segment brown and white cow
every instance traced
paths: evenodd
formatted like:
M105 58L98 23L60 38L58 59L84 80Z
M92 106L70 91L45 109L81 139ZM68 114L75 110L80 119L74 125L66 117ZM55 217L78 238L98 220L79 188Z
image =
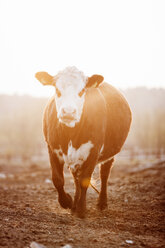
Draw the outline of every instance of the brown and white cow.
M64 208L69 208L80 217L84 217L86 206L86 192L89 185L92 174L96 165L101 163L100 175L101 179L101 188L98 201L98 208L102 210L107 206L107 182L114 156L120 151L128 134L131 121L131 112L128 103L118 90L103 81L103 77L99 75L95 75L88 77L74 67L69 67L64 70L59 72L56 76L52 76L45 72L40 72L36 73L36 78L44 85L51 85L55 87L55 95L48 103L44 112L43 127L45 138L47 143L52 171L52 180L58 192L58 198L60 205ZM71 196L64 191L64 182L63 167L68 165L73 175L76 189L75 192L74 200L73 202Z

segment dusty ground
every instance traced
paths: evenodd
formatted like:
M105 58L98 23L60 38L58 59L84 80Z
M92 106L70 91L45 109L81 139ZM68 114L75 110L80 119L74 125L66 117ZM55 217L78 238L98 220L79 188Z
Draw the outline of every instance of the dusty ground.
M61 209L57 201L57 194L52 183L45 179L51 179L49 167L40 166L37 164L30 164L25 166L4 164L0 164L0 247L21 248L30 247L31 242L35 241L44 245L49 248L61 247L69 243L74 248L93 247L97 248L102 247L153 247L151 248L165 247L165 163L159 164L147 169L140 169L142 165L116 163L113 168L109 182L109 208L102 213L96 210L97 194L91 187L88 191L87 204L88 210L86 219L82 220L71 215L69 210L65 210ZM74 193L72 178L69 173L66 173L66 190L72 194Z

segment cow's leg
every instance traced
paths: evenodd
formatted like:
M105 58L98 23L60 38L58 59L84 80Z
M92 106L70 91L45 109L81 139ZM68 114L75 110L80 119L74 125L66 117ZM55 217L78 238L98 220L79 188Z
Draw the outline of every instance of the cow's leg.
M64 181L63 168L63 164L60 164L60 163L57 158L55 154L53 153L49 147L48 148L49 154L52 171L52 177L53 183L56 189L57 189L58 195L58 200L61 206L66 209L69 208L71 209L72 207L72 200L71 196L64 191Z
M86 195L88 187L90 183L92 172L93 174L94 166L93 166L88 169L90 170L84 170L79 176L77 187L78 187L78 198L76 195L76 213L78 217L83 218L85 217L86 207Z
M91 176L94 170L97 160L97 156L98 152L94 151L91 153L89 158L83 164L80 168L78 168L75 174L73 174L75 182L76 189L73 207L73 211L76 212L77 216L81 218L83 218L85 217L86 205L86 195L89 184L90 184Z
M79 199L77 199L76 209L76 213L79 218L83 218L85 217L86 207L86 194L88 187L89 183L87 182L89 180L90 183L90 179L89 178L84 180L86 180L86 184L87 185L80 184L80 192ZM88 183L88 186L87 184Z
M74 200L72 208L72 212L75 212L76 211L77 203L80 197L80 186L79 179L77 173L72 173L74 178L75 186L75 191Z
M107 182L110 172L111 166L112 168L112 164L114 160L115 159L112 159L108 161L101 165L100 171L101 185L101 190L99 196L98 203L97 205L100 210L102 210L106 208L107 206Z

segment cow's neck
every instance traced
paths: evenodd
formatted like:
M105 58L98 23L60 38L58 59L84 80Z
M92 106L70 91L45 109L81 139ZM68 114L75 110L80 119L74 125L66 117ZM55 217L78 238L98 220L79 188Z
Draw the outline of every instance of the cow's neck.
M65 152L67 151L69 142L71 141L74 147L76 148L80 147L79 146L83 141L83 136L84 136L83 132L84 132L82 128L83 124L83 121L81 121L74 126L76 127L67 127L65 124L58 122L57 128L57 132L59 140L59 143L63 151Z

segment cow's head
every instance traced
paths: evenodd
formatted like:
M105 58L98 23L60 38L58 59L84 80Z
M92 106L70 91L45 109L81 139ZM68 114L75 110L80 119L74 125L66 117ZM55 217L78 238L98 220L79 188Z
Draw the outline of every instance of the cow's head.
M50 75L46 72L39 72L35 75L38 80L44 85L51 85L55 87L55 100L57 112L57 116L60 122L65 124L66 126L70 127L74 127L76 123L80 121L81 116L86 92L90 87L98 87L98 85L102 82L104 78L100 75L94 75L90 77L86 77L83 72L81 72L74 67L68 67L64 70L59 72L56 76L52 76Z

